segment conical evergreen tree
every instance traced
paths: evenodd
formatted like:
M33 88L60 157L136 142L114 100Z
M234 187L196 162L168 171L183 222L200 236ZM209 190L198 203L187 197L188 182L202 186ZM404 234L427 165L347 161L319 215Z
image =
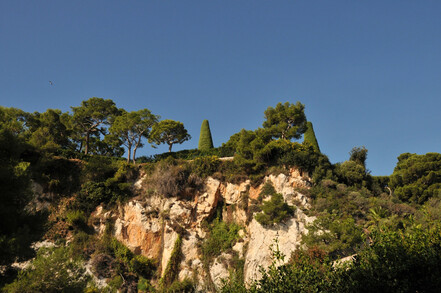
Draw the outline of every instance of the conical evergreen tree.
M208 120L204 120L202 123L201 127L200 136L199 140L198 149L202 151L211 149L214 147L213 144L211 133Z
M315 134L312 123L308 121L307 124L307 129L305 133L304 134L304 142L308 142L311 143L316 151L320 152L320 150Z

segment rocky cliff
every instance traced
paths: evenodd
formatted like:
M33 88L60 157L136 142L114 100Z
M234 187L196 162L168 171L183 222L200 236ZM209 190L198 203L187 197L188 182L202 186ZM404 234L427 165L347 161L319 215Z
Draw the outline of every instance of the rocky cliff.
M199 290L206 291L219 286L222 279L228 277L231 271L238 269L231 260L235 256L242 260L245 283L260 277L259 266L266 267L271 263L271 247L277 238L280 251L287 256L285 262L300 243L302 233L306 233L305 225L314 219L307 216L302 211L309 208L308 198L297 191L299 187L308 188L310 184L308 176L303 176L298 170L292 169L289 174L272 175L265 177L262 184L253 188L249 180L238 184L226 183L210 177L206 179L200 191L196 191L191 200L151 194L147 197L142 178L134 185L138 196L113 211L106 211L99 206L94 213L96 231L103 233L106 223L110 218L114 223L113 235L135 253L157 260L161 274L164 273L179 235L182 235L182 257L179 264L179 280L190 278L198 284ZM221 253L212 261L204 263L200 248L207 235L206 222L212 219L217 211L221 211L223 220L236 223L243 228L238 232L240 238L230 250ZM266 181L271 182L277 192L282 194L287 203L298 207L291 218L277 225L263 226L254 219L252 207L259 195L261 189Z

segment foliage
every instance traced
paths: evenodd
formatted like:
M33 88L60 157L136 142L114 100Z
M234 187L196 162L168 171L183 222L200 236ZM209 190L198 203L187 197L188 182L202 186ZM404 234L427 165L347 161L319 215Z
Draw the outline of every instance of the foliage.
M148 280L142 277L139 279L137 287L139 292L156 292L156 290L153 286Z
M219 218L215 218L209 226L209 232L208 236L205 240L202 245L202 250L203 258L207 261L211 261L215 257L219 255L224 251L231 249L239 237L238 233L241 227L235 223L229 223L219 220Z
M45 113L40 113L36 112L32 114L26 114L26 125L30 134L29 143L42 150L53 153L58 152L59 149L66 149L70 147L70 142L69 140L70 132L62 117L63 113L59 110L48 109Z
M293 254L289 263L284 265L285 256L279 251L277 241L272 249L273 253L273 261L268 270L261 269L262 275L261 279L251 284L249 292L339 292L331 290L334 283L333 268L331 263L324 253L318 249L300 250L296 250Z
M14 108L13 107L9 108L0 106L0 129L7 131L15 136L19 136L25 132L26 113L20 109Z
M83 292L87 285L88 279L85 274L85 270L80 260L71 254L67 247L60 247L51 249L40 249L36 257L32 262L32 266L21 272L16 280L12 283L4 287L4 292L79 292Z
M430 198L441 194L441 154L437 153L429 153L422 155L404 153L399 156L397 165L395 168L393 173L390 177L390 182L389 184L393 191L401 200L416 203L423 203Z
M29 166L30 162L25 161L23 158L29 147L20 135L5 127L0 130L0 224L0 265L8 264L17 258L21 258L25 254L30 254L29 244L32 240L34 232L35 216L31 216L25 209L31 198L30 183L31 174Z
M270 200L264 201L261 207L261 209L263 212L255 215L255 218L260 224L265 225L275 224L279 223L283 221L294 214L295 208L285 203L282 194L277 193L272 195Z
M84 146L84 153L89 154L90 136L93 135L97 138L101 135L107 134L103 126L109 124L109 119L114 115L118 114L118 110L112 100L108 99L105 100L101 98L93 97L86 101L82 101L81 106L77 107L71 107L73 112L72 121L72 131L78 132L82 139L81 145Z
M48 154L40 157L35 163L31 165L32 176L35 181L42 185L44 192L55 194L59 196L68 196L78 191L80 187L82 168L82 164L75 160L58 157Z
M427 229L417 225L412 225L408 229L404 230L377 229L370 234L371 245L362 251L355 259L354 263L343 274L345 289L354 292L434 292L438 291L441 284L441 264L441 225L438 223Z
M204 157L199 157L194 159L191 163L191 167L192 173L193 173L200 177L205 178L209 176L210 176L217 171L221 163L221 162L217 156L202 156Z
M259 194L259 201L260 201L267 196L272 196L277 194L277 193L271 181L268 180L263 186Z
M122 109L122 114L116 117L111 126L109 130L111 134L116 136L127 148L128 157L127 158L127 162L131 161L132 150L133 146L133 162L135 162L136 149L143 146L142 142L142 138L148 138L150 132L150 128L159 120L159 116L153 114L147 109L143 109L137 111L127 112Z
M304 134L304 143L308 143L312 145L314 147L315 151L320 152L320 150L315 134L312 123L308 121L306 124L306 131Z
M166 293L191 293L196 292L195 287L193 283L190 279L187 278L180 282L179 281L175 281L165 290L163 291Z
M76 228L82 229L87 226L87 218L83 211L77 210L71 210L66 212L66 219L69 224Z
M150 134L149 141L150 143L154 143L157 145L165 143L169 145L169 152L171 152L172 145L178 143L180 144L192 138L190 137L182 122L171 120L163 120L153 126Z
M84 178L86 182L82 184L81 189L77 196L72 208L83 210L89 212L96 208L99 204L103 203L112 205L118 202L123 202L131 196L131 186L130 181L136 176L136 169L125 162L113 162L110 158L95 156L89 159L91 160L85 165Z
M358 250L357 248L362 244L363 238L363 234L361 228L357 226L353 218L351 217L342 218L331 214L325 213L305 228L308 228L309 233L302 236L302 243L306 244L309 247L315 247L327 253L333 259L341 258L342 257L353 254Z
M366 171L363 165L355 161L354 161L348 160L350 161L346 161L341 164L336 166L336 173L339 178L348 185L352 186L353 185L361 186L364 179L366 179Z
M288 102L284 104L278 103L275 108L269 107L264 113L266 121L263 123L263 127L268 130L272 137L290 140L291 138L299 139L302 134L306 131L306 117L304 113L304 105L299 102L292 104Z
M296 250L288 263L284 262L284 256L279 252L276 241L276 247L273 251L273 262L267 270L262 270L262 277L251 284L248 292L437 292L441 283L441 227L438 223L427 229L417 225L411 225L403 230L394 230L384 227L380 227L373 231L368 237L370 245L366 246L349 262L332 262L325 252L317 248L301 249ZM221 292L245 292L243 283L234 284L236 291L230 291L231 283L227 284Z
M363 146L361 147L355 147L349 152L350 156L350 161L353 161L361 165L365 168L366 166L366 162L368 150Z
M198 145L198 149L202 151L205 151L213 148L214 147L213 144L212 137L210 129L208 120L204 120L202 123L201 128L199 141Z

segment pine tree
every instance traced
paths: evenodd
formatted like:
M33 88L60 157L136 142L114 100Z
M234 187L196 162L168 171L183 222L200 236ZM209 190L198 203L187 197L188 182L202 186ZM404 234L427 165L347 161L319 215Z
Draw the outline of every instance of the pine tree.
M199 150L203 151L211 149L214 147L213 144L211 133L208 120L204 120L202 123L201 128L199 141L198 148Z
M315 134L312 123L308 121L307 124L307 129L305 133L304 134L304 142L309 142L313 146L316 151L320 152L320 150Z

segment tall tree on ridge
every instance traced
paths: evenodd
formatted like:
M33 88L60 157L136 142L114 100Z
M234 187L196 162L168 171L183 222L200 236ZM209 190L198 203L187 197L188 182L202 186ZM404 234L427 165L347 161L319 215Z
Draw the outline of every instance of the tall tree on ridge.
M304 113L304 105L299 102L292 104L288 102L284 104L278 103L275 108L269 107L267 109L264 113L266 121L263 122L263 127L269 131L273 137L278 138L284 139L291 140L292 138L299 139L306 130L306 117Z
M313 146L316 151L320 152L320 150L315 134L312 123L308 121L307 124L307 129L305 133L304 134L304 142L308 142Z
M208 120L203 120L201 127L199 142L198 147L199 150L204 151L211 149L214 147L213 144L212 137Z
M172 149L172 145L178 143L180 144L192 138L188 133L184 126L182 122L171 120L163 120L153 126L150 134L149 141L150 143L154 143L158 145L164 143L169 144L169 153Z
M84 138L84 153L87 154L89 153L89 149L90 135L93 134L99 137L100 133L101 134L105 135L106 130L103 126L109 124L109 118L114 115L118 114L118 109L113 101L109 99L105 100L101 98L93 97L88 100L82 102L80 107L71 107L73 111L73 123L78 130Z
M143 146L142 138L148 138L151 128L154 124L158 122L159 116L152 114L150 110L146 109L143 109L138 111L128 112L124 110L120 116L116 117L109 130L111 134L117 136L127 148L128 153L127 162L131 161L132 147L133 149L133 155L132 159L134 163L137 149Z

